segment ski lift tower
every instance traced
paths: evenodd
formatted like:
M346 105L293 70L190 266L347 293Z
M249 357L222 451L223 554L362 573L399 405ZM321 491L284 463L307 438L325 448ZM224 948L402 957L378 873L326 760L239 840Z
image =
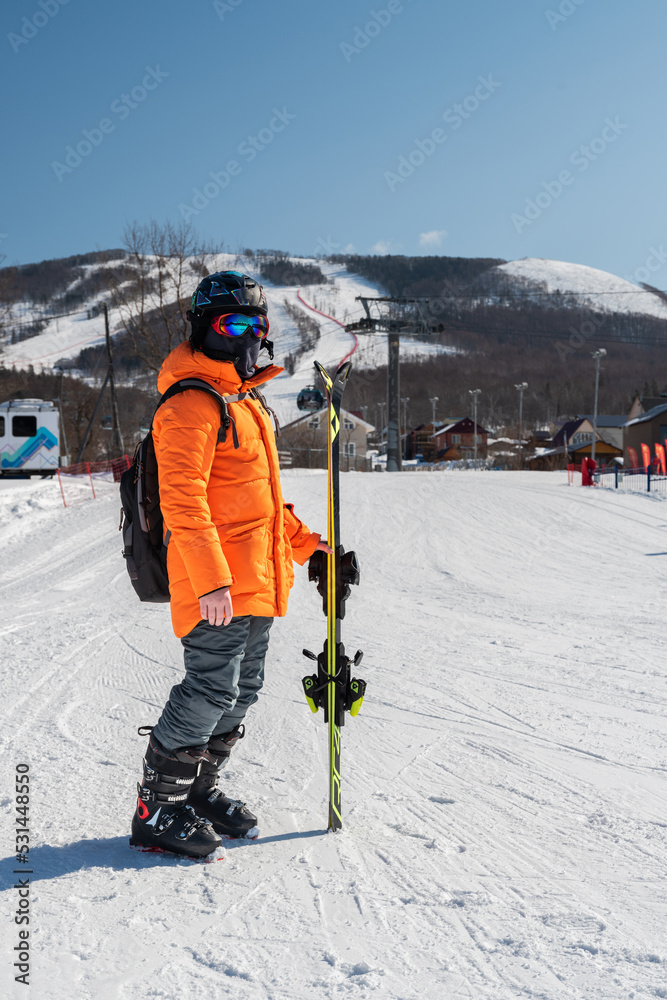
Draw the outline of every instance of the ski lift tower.
M388 340L387 419L387 471L402 471L402 460L400 414L400 371L399 356L401 336L425 337L433 333L444 332L444 323L434 323L429 316L430 298L383 297L373 298L359 296L355 298L362 303L366 316L359 321L346 325L346 331L357 334L372 333L386 333Z

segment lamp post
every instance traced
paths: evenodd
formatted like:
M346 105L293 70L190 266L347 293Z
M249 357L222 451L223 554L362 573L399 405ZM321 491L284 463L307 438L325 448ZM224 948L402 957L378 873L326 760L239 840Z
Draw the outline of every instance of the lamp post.
M477 442L478 438L477 431L477 412L478 398L481 393L481 389L475 389L471 390L468 390L473 399L474 415L474 462L476 468L477 458Z
M523 396L524 392L528 387L528 383L524 382L519 384L515 384L515 388L519 393L519 467L521 468L522 465L523 435L522 412L523 408Z
M595 392L594 407L593 430L593 438L591 455L592 461L595 461L597 430L598 400L599 379L600 365L601 359L607 355L606 349L601 348L591 353L591 357L595 360L596 364Z
M433 429L435 433L436 413L436 405L439 400L439 397L430 397L429 400L432 406L432 419Z

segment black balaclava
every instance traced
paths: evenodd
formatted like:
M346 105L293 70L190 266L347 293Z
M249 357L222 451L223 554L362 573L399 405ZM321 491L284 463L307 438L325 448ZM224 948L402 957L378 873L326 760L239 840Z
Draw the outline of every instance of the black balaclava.
M240 337L228 337L217 333L213 328L209 327L202 341L201 350L208 357L214 360L231 361L240 377L245 380L253 375L262 345L262 340L256 337L251 331Z

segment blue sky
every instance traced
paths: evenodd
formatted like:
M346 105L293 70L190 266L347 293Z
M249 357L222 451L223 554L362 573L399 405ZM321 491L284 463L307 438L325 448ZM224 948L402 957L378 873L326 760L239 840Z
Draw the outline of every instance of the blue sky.
M126 223L189 217L200 233L230 249L271 247L303 254L331 251L422 253L513 258L536 256L575 261L667 287L667 238L664 52L667 23L665 0L470 0L458 4L429 0L307 2L303 0L121 0L109 5L79 0L8 0L2 5L2 81L5 148L0 250L12 264L119 246Z

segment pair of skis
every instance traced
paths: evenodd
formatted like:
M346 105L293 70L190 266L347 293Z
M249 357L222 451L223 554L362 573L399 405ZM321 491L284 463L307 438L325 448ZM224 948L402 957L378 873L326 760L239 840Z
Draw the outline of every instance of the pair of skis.
M359 566L355 552L346 552L340 542L340 495L339 482L340 460L340 417L343 392L351 371L351 362L343 363L333 377L316 361L315 366L322 381L327 403L328 431L328 543L334 553L315 552L309 562L309 580L316 582L327 619L327 637L320 655L304 649L302 654L317 662L317 672L302 679L307 702L314 714L322 707L328 730L329 793L328 828L335 831L342 828L340 759L341 755L341 731L346 711L355 717L362 704L366 688L366 682L352 676L351 668L361 662L363 654L359 650L352 659L347 657L341 638L341 622L345 615L345 603L350 594L350 587L359 583Z

